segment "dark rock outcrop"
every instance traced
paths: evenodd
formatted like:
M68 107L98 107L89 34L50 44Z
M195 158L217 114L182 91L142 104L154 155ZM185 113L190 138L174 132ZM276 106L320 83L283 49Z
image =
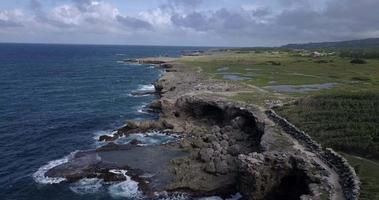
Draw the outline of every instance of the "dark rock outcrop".
M284 131L292 136L301 143L312 152L316 154L321 159L333 169L334 169L339 176L344 195L347 200L355 200L359 199L360 185L359 178L355 172L354 168L350 166L348 162L340 155L331 149L330 148L324 149L306 133L300 130L295 126L289 122L285 119L281 117L273 110L266 111L266 113L271 119L281 126Z
M312 171L315 165L306 160L302 157L297 155L289 154L278 152L266 152L261 154L255 153L247 155L241 155L238 157L239 167L239 191L243 194L245 198L250 200L277 199L298 199L302 198L313 199L320 199L317 195L322 187L320 176L313 174Z

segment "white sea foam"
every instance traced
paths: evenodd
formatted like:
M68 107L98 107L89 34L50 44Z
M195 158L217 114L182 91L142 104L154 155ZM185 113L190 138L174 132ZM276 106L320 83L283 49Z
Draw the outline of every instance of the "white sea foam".
M191 198L188 194L180 192L170 193L169 193L166 191L162 191L158 192L154 192L155 199L162 200L191 200L194 198Z
M160 132L156 131L154 131L144 134L139 133L131 134L127 137L123 137L116 140L115 142L118 144L127 144L134 140L136 140L140 142L141 143L140 146L144 146L155 145L165 144L172 141L177 139L177 137L175 136L164 134Z
M242 199L242 195L240 193L236 193L234 196L233 194L231 198L227 198L226 200L237 200Z
M91 194L96 193L100 191L103 185L103 181L102 179L92 178L84 178L75 183L74 183L70 186L70 190L78 194Z
M141 91L154 91L155 89L154 85L150 84L148 85L140 85L138 89L136 90Z
M200 198L197 200L224 200L220 197L216 196L210 196L212 197L206 197Z
M146 114L150 114L146 111L145 110L145 109L147 105L146 103L143 104L137 107L137 112L139 113Z
M223 200L223 198L222 198L218 196L213 196L209 197L203 197L196 199L199 200ZM242 199L242 195L239 193L237 193L233 195L229 198L227 198L224 200L237 200Z
M114 198L127 198L140 199L142 194L139 190L138 186L138 182L131 180L131 179L126 173L128 172L125 170L109 170L109 172L117 174L121 174L126 177L126 181L121 182L110 186L108 189L110 195Z
M96 141L98 141L100 137L101 136L105 135L113 137L112 136L118 131L106 130L100 130L102 131L98 131L94 132L94 133L93 139Z
M36 182L42 184L56 184L66 180L65 178L61 177L53 177L55 178L45 176L46 172L47 172L55 167L68 162L69 160L76 152L74 152L69 155L61 159L54 160L49 162L38 169L32 176L35 181Z

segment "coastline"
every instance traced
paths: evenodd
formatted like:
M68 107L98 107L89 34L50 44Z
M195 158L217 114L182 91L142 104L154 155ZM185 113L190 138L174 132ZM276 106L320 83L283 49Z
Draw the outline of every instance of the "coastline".
M239 92L248 90L246 86L223 81L215 80L206 76L199 70L177 63L173 60L160 62L156 60L150 61L146 59L141 62L148 64L155 64L167 71L163 75L154 85L159 98L150 104L148 110L159 114L159 119L152 121L128 121L125 126L117 130L113 136L101 136L99 140L109 142L106 146L99 148L95 152L108 152L124 150L130 150L131 146L140 145L138 141L132 141L127 147L111 142L120 138L127 137L134 133L147 133L153 131L158 131L167 135L176 134L180 136L180 140L159 145L166 149L187 152L187 154L174 158L164 164L168 169L168 173L164 170L170 180L158 187L147 184L155 179L140 179L142 172L134 171L135 169L128 168L131 172L130 176L139 183L142 190L149 198L157 191L184 192L194 197L213 196L229 197L239 192L247 199L257 199L276 198L283 195L289 197L316 199L327 196L331 199L343 199L342 191L335 189L341 187L338 180L331 180L327 173L334 170L322 168L316 155L304 147L267 117L263 108L234 101L227 98ZM120 181L124 178L106 170L103 176L112 181ZM282 185L282 180L292 178L299 180L291 186ZM71 180L88 176L100 170L95 169L91 172L86 172ZM127 166L115 166L123 168Z

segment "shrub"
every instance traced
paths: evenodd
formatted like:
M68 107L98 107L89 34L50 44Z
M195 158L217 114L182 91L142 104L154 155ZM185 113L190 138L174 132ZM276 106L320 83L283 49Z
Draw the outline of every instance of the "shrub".
M362 59L356 58L352 60L351 59L350 63L355 64L367 64L367 61L366 61Z

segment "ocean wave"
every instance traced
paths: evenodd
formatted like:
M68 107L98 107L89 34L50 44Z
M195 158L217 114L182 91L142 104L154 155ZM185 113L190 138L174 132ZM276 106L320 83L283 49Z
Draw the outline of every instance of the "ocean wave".
M139 189L138 186L138 182L131 180L131 179L126 173L128 172L125 170L109 170L109 172L117 174L120 174L126 177L126 181L121 182L110 186L108 189L109 194L114 198L127 198L138 199L142 199L142 194Z
M149 84L147 85L140 85L137 90L138 91L155 91L155 88L153 84Z
M139 85L137 89L133 90L132 92L128 94L128 96L135 97L142 97L149 96L155 93L156 92L155 87L153 84L150 84L146 85Z
M139 133L131 134L127 137L120 138L115 141L118 144L129 144L131 141L136 140L140 142L141 144L138 146L146 146L155 145L166 144L177 139L178 136L174 135L168 135L157 131L153 131L145 134Z
M66 179L62 177L55 177L53 178L45 176L46 172L47 172L55 167L68 162L69 160L76 152L72 152L70 155L66 156L63 158L51 161L39 168L32 176L35 182L42 184L56 184L61 182L66 181Z
M168 195L167 193L165 194L156 194L156 196L162 196L157 199L159 200L190 200L194 199L192 198L187 194L183 193L179 193Z
M102 131L98 131L94 132L94 134L93 138L95 141L99 141L100 136L106 135L108 136L112 136L118 131L108 130L100 130Z
M91 194L96 193L100 191L103 185L103 181L102 179L92 178L84 178L75 183L74 183L70 186L70 190L78 194Z

